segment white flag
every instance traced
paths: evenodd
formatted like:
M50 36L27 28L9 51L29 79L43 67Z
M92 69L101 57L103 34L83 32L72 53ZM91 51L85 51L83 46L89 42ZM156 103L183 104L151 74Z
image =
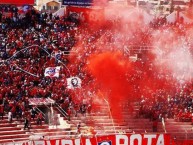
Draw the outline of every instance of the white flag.
M61 66L56 66L58 67L47 67L45 70L44 76L45 74L45 76L54 77L59 77L60 67Z
M70 89L80 88L81 87L81 83L82 83L81 79L77 77L69 77L71 78L67 78L67 88Z

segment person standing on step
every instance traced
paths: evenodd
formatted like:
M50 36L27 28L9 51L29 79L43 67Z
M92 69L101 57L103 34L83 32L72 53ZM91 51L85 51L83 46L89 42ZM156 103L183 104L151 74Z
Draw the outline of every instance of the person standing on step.
M158 126L158 120L155 118L154 117L152 124L152 126L153 132L157 132L158 128L157 130Z
M27 117L25 117L24 122L24 130L27 128L29 131L29 121Z
M56 113L53 118L54 118L54 124L57 129L57 125L60 125L59 121L59 117Z
M31 111L31 117L34 121L36 114L36 112L35 107L32 107L30 111Z
M40 112L37 117L37 125L42 125L43 116L41 112Z
M80 134L81 132L81 123L80 121L77 125L77 134Z
M2 120L3 120L4 112L4 106L2 105L0 105L0 115Z
M11 109L8 113L8 122L11 123L12 121L12 114Z

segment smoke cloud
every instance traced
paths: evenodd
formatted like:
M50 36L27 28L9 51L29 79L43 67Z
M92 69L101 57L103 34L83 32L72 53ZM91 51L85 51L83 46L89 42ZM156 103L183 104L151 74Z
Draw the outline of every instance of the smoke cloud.
M89 82L89 87L83 87L84 91L94 90L95 95L102 100L107 99L112 109L113 115L119 116L121 107L118 105L124 102L131 102L135 101L142 96L151 97L152 94L156 94L158 90L162 89L169 93L171 90L175 90L173 83L178 83L182 84L192 80L193 74L193 59L191 49L192 29L188 28L181 24L175 27L171 25L164 25L157 29L148 23L154 19L150 16L147 13L140 9L131 7L110 6L105 8L104 13L105 17L108 21L102 19L100 22L100 27L95 25L92 23L88 24L88 29L83 28L77 37L78 41L78 45L72 50L78 52L78 57L73 59L77 66L83 66L79 71L83 72L88 75L82 78L93 78ZM137 53L142 55L142 61L131 62L129 58L132 54Z

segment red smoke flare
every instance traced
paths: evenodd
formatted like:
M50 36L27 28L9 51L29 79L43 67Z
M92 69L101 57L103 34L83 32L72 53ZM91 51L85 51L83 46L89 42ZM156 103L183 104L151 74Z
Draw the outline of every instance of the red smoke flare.
M91 55L88 60L89 64L88 63L88 68L89 72L93 75L96 80L95 82L97 86L99 86L100 91L105 95L101 96L105 99L110 100L109 101L113 114L117 116L120 112L121 107L116 107L120 105L120 101L126 100L133 100L132 96L129 95L131 90L131 85L128 81L126 76L131 70L131 66L129 61L125 59L124 60L123 54L120 52L103 52L105 53Z

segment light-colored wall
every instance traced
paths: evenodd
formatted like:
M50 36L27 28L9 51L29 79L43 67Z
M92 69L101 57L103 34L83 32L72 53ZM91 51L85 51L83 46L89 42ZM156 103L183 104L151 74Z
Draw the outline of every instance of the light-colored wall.
M43 10L43 7L44 5L47 9L46 5L49 1L50 2L54 1L60 4L59 6L60 8L62 4L61 3L59 0L36 0L36 4L35 8L40 11Z
M36 0L36 4L35 8L39 10L40 12L43 8L43 6L46 6L46 3L53 1L60 3L60 8L62 5L62 1L64 0ZM127 2L130 0L110 0L109 2L110 4L113 3L125 5L127 5Z

